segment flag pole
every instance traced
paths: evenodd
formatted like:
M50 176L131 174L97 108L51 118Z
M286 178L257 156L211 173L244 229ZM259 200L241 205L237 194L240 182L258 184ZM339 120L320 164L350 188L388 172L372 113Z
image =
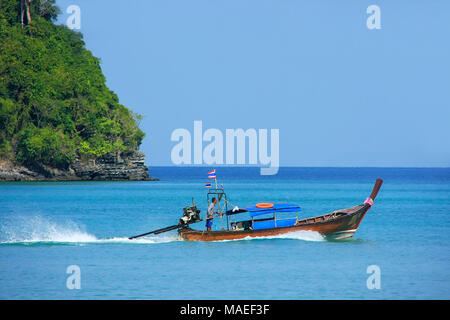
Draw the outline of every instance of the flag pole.
M218 200L218 212L222 222L222 229L224 229L223 222L223 215L221 211L219 198ZM217 175L215 171L215 169L212 170L214 170L214 174L215 178L214 177L215 183L216 193L218 189L217 179Z
M214 177L216 189L218 188L217 185L217 178L215 177L217 177L215 172L215 168L214 170L214 174L215 178Z

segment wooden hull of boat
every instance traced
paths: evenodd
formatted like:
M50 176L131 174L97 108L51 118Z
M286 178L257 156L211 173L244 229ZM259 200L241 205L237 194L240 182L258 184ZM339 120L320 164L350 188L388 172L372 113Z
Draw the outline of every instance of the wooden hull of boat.
M188 227L179 229L179 234L184 240L191 241L213 241L234 240L243 239L249 237L260 237L275 236L298 231L314 231L330 239L343 239L352 237L360 224L363 218L371 206L368 204L364 204L358 206L315 217L299 220L294 226L256 230L228 231L224 230L220 231L204 231L194 230Z

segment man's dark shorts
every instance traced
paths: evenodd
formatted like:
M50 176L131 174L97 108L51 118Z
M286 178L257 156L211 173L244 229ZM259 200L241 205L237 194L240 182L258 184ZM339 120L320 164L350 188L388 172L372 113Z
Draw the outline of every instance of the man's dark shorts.
M212 227L213 221L213 219L207 219L206 222L206 227L208 228Z

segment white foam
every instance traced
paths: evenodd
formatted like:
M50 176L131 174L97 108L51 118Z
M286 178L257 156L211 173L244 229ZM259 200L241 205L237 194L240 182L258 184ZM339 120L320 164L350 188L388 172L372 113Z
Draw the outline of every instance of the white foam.
M44 242L78 242L95 241L96 237L80 229L80 227L70 221L63 224L59 224L49 219L36 215L38 216L15 216L2 226L2 240L5 239L2 243L21 243Z
M271 236L262 236L254 237L248 236L244 238L240 239L228 240L218 240L217 242L239 241L246 240L270 239L288 239L308 241L325 241L325 238L319 233L314 231L310 231L300 230L298 231L290 232L282 234Z
M153 236L130 240L126 237L104 238L98 238L94 235L90 234L81 227L73 222L69 221L62 223L57 223L48 218L37 216L28 217L16 216L13 219L1 226L1 244L32 244L39 243L62 244L79 244L98 243L149 244L164 243L181 240L176 236Z
M289 232L289 233L273 236L272 238L285 239L291 239L309 241L325 241L325 240L324 236L317 232L313 231L304 230L300 230L300 231Z
M100 243L112 243L133 244L146 244L167 243L177 241L182 241L181 237L175 236L147 236L149 237L144 237L135 239L131 239L124 237L120 237L105 239L99 239L95 242Z

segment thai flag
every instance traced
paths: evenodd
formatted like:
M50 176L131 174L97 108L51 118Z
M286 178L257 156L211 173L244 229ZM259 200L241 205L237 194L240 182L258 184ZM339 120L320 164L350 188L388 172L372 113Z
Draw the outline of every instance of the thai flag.
M215 169L209 172L208 173L208 178L211 179L216 179L216 176Z
M211 183L206 183L205 186L207 188L211 188Z

